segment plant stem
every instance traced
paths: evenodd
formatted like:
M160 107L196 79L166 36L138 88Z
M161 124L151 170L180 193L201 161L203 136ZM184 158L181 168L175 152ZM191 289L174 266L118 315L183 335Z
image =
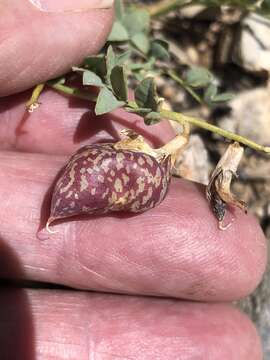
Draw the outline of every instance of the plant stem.
M56 83L48 81L47 84L47 85L56 90L62 93L73 96L74 97L85 100L90 100L88 101L95 102L97 99L98 98L90 93L91 92L80 90L77 88L70 87L59 83Z
M199 127L217 134L228 139L238 142L247 146L257 151L265 152L266 153L270 153L270 147L263 146L256 143L246 138L241 136L225 130L202 120L194 117L187 116L183 114L165 110L161 110L160 113L161 117L178 122L182 124L185 122Z
M258 144L246 138L220 128L207 122L197 118L188 116L183 114L165 110L161 110L160 113L161 117L167 119L175 121L181 124L187 123L199 127L217 134L228 139L241 143L257 151L265 152L266 153L270 153L270 147L266 147ZM88 92L84 91L57 83L55 83L48 81L47 85L56 90L62 93L76 97L82 99L95 102L97 98ZM134 104L135 103L131 102L127 105L126 110L132 110L134 113Z
M208 7L214 7L227 6L239 8L245 11L256 12L260 14L269 18L269 11L262 9L258 1L254 4L250 4L246 1L240 0L228 0L224 1L220 0L211 0L207 2L198 0L163 0L157 4L151 5L144 5L143 8L147 10L152 18L155 18L164 15L172 11L187 5L200 5Z
M38 107L38 100L40 95L44 88L45 84L46 83L43 83L36 85L33 91L30 99L26 104L27 109L31 112L37 107Z
M191 3L193 1L191 0L164 0L160 2L160 3L142 7L145 8L147 10L152 18L161 16L166 14L178 8L182 7Z
M201 98L195 93L191 87L184 82L174 71L170 70L169 70L165 73L170 77L177 83L185 89L198 103L203 104L203 102Z

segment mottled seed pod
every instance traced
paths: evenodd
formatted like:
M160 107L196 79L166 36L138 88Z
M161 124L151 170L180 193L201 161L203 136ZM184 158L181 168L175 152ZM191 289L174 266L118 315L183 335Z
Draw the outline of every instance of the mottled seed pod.
M114 144L97 144L85 146L75 153L68 162L56 184L52 196L50 217L47 223L48 232L50 223L56 220L83 214L104 214L109 212L120 211L135 213L144 212L158 205L166 196L171 176L171 155L165 150L160 149L154 150L147 145L142 137L129 132L129 138Z

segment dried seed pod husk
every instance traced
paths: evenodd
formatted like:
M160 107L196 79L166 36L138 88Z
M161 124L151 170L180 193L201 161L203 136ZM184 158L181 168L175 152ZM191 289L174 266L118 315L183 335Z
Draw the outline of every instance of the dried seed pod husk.
M219 227L223 230L227 228L230 224L225 226L223 223L226 214L227 204L239 207L246 212L247 208L246 204L241 200L237 199L235 195L231 191L231 184L233 177L237 176L237 169L243 155L243 148L236 141L235 143L229 145L226 151L218 163L212 174L208 185L206 189L206 194L207 198L210 203L212 210L219 222Z
M166 196L171 178L172 156L168 149L168 144L162 148L156 149L151 148L145 141L143 137L131 131L126 131L121 134L126 137L117 143L87 145L76 152L69 160L55 186L52 197L50 218L47 223L47 228L51 233L49 226L53 221L84 214L105 214L110 212L121 211L133 213L138 213L146 211L158 205ZM175 138L171 143L176 144ZM180 142L182 147L184 141Z

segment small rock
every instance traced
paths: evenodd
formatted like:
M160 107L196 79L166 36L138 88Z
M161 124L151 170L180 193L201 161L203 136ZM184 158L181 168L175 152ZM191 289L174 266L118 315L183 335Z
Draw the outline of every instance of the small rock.
M197 50L194 46L190 45L186 47L186 53L190 61L190 63L194 64L198 64L200 59L199 58L199 54Z
M233 61L234 61L245 69L249 71L259 72L265 70L270 72L270 21L264 17L253 13L254 14L250 14L243 19L240 25L239 34L237 37L233 51Z
M171 86L165 86L162 90L162 96L166 98L166 99L170 99L174 98L175 94L175 87Z
M234 180L232 184L232 191L237 197L238 198L242 200L246 203L249 204L253 201L255 202L255 198L254 193L251 187L250 186L246 186L243 182L237 181ZM242 165L240 162L240 169Z
M230 103L231 113L227 116L218 121L218 125L223 128L248 138L263 145L270 145L270 128L269 124L270 114L270 89L266 88L258 88L256 89L247 91L240 94L233 100Z
M270 355L270 342L269 338L270 328L270 304L268 303L263 305L260 316L259 330L262 340L262 342L264 350L265 359L269 359Z
M191 19L195 17L204 11L207 8L203 5L190 5L185 7L180 10L181 15L186 18L190 18Z
M265 273L262 281L258 287L255 292L248 297L240 301L238 304L243 311L248 314L250 318L254 321L262 341L263 350L264 354L264 359L266 360L270 359L270 301L270 267L268 263L267 269ZM265 230L266 235L269 241L270 237L270 225ZM268 247L268 258L270 255L270 247Z
M204 144L200 137L195 134L190 136L189 144L182 155L177 159L173 173L174 175L182 177L189 180L204 184L208 184L209 178L210 169L210 165L208 157L208 153Z
M268 203L267 206L266 213L269 218L270 218L270 203ZM269 228L269 230L270 230L270 229Z

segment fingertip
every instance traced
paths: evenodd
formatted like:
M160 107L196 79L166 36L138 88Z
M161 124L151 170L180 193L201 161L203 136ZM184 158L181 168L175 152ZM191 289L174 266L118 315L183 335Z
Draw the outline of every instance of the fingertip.
M2 36L0 56L0 77L1 83L0 96L4 96L22 91L36 84L58 76L70 70L71 66L78 64L88 55L93 54L98 52L105 42L111 28L113 20L113 9L91 10L83 12L53 13L42 12L37 10L27 1L21 2L19 7L16 2L10 1L5 7L0 22L0 33L4 34Z
M244 297L249 294L257 287L263 276L267 262L267 242L259 223L251 213L246 214L239 209L234 209L234 221L230 227L224 231L220 230L216 219L206 199L204 186L178 179L172 183L171 191L164 205L176 208L178 220L171 218L175 228L172 232L181 234L185 229L189 229L188 237L181 255L182 261L187 264L182 267L192 268L192 275L196 280L187 290L186 297L197 300L230 301ZM193 252L193 264L188 260ZM179 249L181 252L182 245Z

